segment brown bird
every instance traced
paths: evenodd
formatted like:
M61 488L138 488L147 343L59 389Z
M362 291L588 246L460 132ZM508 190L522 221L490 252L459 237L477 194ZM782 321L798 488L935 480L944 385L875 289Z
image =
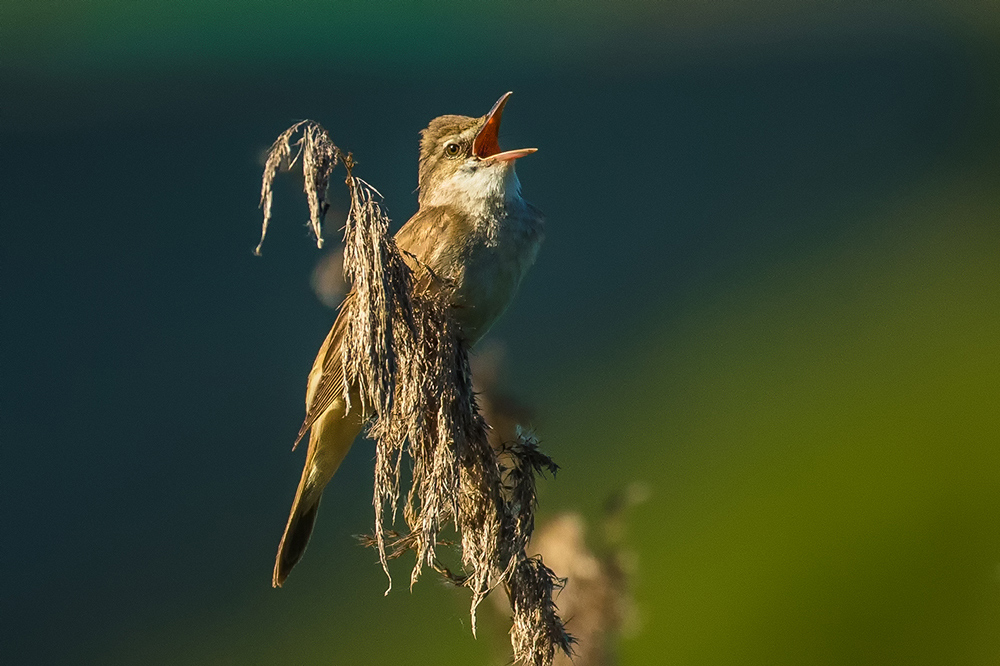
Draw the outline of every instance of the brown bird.
M395 235L397 246L454 287L453 312L466 342L473 346L506 310L529 267L533 264L543 237L543 217L539 211L521 198L521 189L514 167L515 160L535 152L535 147L501 152L498 141L502 112L510 95L508 91L482 118L448 115L435 118L421 134L418 183L420 209ZM343 308L317 355L308 378L304 429L310 429L307 457L275 563L272 583L280 587L303 553L310 538L324 487L330 481L364 424L357 399L352 398L350 411L341 392L318 389L336 383L329 381L342 376L341 351L345 325Z

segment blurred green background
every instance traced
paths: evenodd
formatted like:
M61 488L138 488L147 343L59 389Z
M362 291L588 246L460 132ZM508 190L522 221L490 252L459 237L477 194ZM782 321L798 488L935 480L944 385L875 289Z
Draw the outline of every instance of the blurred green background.
M310 551L282 591L269 588L271 563L302 463L288 450L301 418L305 375L334 315L313 297L308 278L319 255L303 228L307 209L292 177L278 184L276 219L261 259L256 259L260 154L294 119L315 118L360 159L359 174L379 188L397 225L415 211L417 133L436 114L482 115L505 90L515 91L504 118L503 146L541 149L517 165L526 197L548 214L548 240L514 307L490 336L506 345L506 389L532 406L542 444L564 467L557 479L543 482L542 516L574 509L595 520L606 496L638 480L652 492L628 523L639 624L621 644L621 664L997 664L1000 648L1000 9L982 2L400 2L10 2L0 5L0 291L3 307L0 359L1 644L5 664L504 664L504 625L484 611L479 639L471 638L466 595L426 578L408 594L405 563L388 598L377 560L350 536L371 529L371 446L358 444L329 488Z

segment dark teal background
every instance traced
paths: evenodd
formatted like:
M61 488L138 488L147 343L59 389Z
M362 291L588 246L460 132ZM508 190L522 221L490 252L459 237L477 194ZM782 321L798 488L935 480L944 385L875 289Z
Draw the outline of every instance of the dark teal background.
M505 626L484 609L479 640L471 638L466 596L426 578L409 595L404 564L389 597L375 557L351 538L371 528L371 446L358 444L327 491L314 543L284 590L268 586L272 559L302 462L288 450L301 419L305 375L334 315L312 295L308 280L319 253L307 238L305 201L290 176L278 184L275 220L261 259L255 258L261 154L279 132L299 118L316 118L361 162L357 173L379 188L397 225L415 211L417 132L440 113L482 114L509 89L501 144L540 150L517 164L525 196L548 215L547 242L515 305L491 335L507 347L507 389L533 406L539 437L564 470L543 484L541 512L577 510L594 519L605 496L637 480L653 493L630 521L639 626L622 644L622 664L994 664L1000 656L1000 144L1000 12L978 3L557 3L115 2L8 2L0 10L0 378L0 572L0 642L5 663L24 664L504 663Z

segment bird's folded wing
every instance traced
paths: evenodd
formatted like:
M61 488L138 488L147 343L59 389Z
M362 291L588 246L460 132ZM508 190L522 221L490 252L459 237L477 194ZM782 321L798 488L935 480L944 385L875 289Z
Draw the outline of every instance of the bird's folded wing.
M334 401L344 395L345 379L342 363L342 344L345 334L353 291L345 299L340 308L337 318L322 345L314 361L308 380L306 399L306 416L295 441L296 446L319 417L332 405Z
M438 244L452 245L446 242L450 234L460 233L462 224L469 225L468 220L461 216L457 216L444 207L421 208L396 234L395 240L406 262L414 273L412 287L416 293L439 288L442 276L437 274L443 267L424 264L431 256L436 256L439 263L447 258L434 251ZM306 416L296 439L296 445L326 410L345 393L345 377L342 362L342 345L345 335L352 302L355 296L353 290L345 298L335 322L318 353L309 376L306 400Z

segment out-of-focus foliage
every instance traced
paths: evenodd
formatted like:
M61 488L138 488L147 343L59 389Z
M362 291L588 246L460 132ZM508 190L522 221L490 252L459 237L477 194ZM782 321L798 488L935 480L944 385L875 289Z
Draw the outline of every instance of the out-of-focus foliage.
M624 663L646 663L658 654L682 663L987 664L1000 653L997 624L1000 619L1000 484L1000 412L996 407L1000 378L999 192L984 190L974 176L934 183L866 221L850 240L773 267L773 272L694 302L670 328L650 331L641 343L643 355L615 354L602 364L600 385L591 385L572 409L559 410L555 399L538 409L559 411L555 432L609 443L581 451L565 485L552 489L567 503L576 483L597 496L637 472L637 459L656 496L631 525L641 560L637 595L646 631L625 646ZM577 387L594 375L578 371L563 384Z
M515 90L500 143L540 147L517 168L526 196L547 214L547 241L517 300L494 334L506 344L504 393L513 397L563 470L541 486L539 523L564 510L594 522L607 495L638 480L651 490L626 529L638 631L621 642L621 664L995 664L1000 653L1000 291L1000 12L986 3L688 3L243 3L7 2L0 7L0 117L3 337L0 347L0 531L6 536L0 566L10 574L0 604L4 656L20 664L487 663L506 636L469 637L466 597L431 585L381 596L385 581L372 555L351 538L371 528L372 447L357 444L329 490L309 559L281 592L269 588L270 562L301 460L289 454L310 363L334 316L309 290L317 253L302 230L273 229L266 262L255 259L259 157L278 130L303 117L320 119L361 160L397 225L415 209L417 132L440 113L480 114L502 91ZM277 183L276 216L306 222L292 183Z

